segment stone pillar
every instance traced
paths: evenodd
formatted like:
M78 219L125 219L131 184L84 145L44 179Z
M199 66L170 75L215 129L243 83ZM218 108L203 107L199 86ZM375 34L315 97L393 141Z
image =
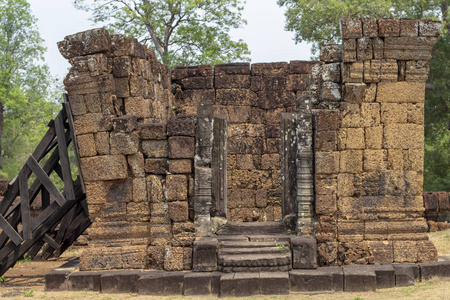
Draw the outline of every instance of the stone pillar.
M195 220L196 236L206 236L210 234L210 229L211 219L210 212L212 204L212 171L211 166L213 139L213 108L212 101L207 100L199 104L197 112L196 154L194 162L195 170L194 206L195 214Z
M213 194L213 216L225 218L227 217L227 127L226 116L215 116L214 119L212 159L213 180L212 184Z
M297 217L297 213L296 192L297 188L296 184L297 180L297 167L296 163L297 157L297 138L296 129L297 125L296 118L296 114L292 113L282 113L281 116L281 195L282 213L283 219L286 225L295 229L295 224Z
M296 195L298 208L297 227L297 235L310 236L314 235L313 228L313 214L314 192L314 174L313 163L314 159L313 150L313 126L311 109L310 96L304 96L298 98L298 103L297 126L296 130L297 138L297 151L296 164L297 168L296 181L296 187L297 193Z

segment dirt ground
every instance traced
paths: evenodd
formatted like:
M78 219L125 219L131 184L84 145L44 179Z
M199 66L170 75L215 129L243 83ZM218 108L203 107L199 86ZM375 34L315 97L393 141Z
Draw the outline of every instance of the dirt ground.
M72 247L59 258L52 259L44 262L40 261L27 261L19 262L2 277L0 277L0 281L5 281L0 284L0 298L19 299L93 299L111 300L120 299L148 299L152 300L171 299L197 299L196 297L188 297L174 296L168 297L140 296L133 294L108 294L89 292L44 292L44 275L51 270L58 267L67 262L78 257L82 248L76 247ZM333 300L348 299L357 300L368 299L437 299L441 300L446 299L450 299L450 278L434 278L430 281L418 282L415 286L409 287L385 289L376 292L362 293L334 293L332 296ZM440 256L447 256L450 260L450 229L445 231L429 233L430 238L435 244ZM287 296L259 296L251 297L251 299L293 299L330 300L330 294L308 295L292 294ZM215 299L215 297L197 297L200 299Z

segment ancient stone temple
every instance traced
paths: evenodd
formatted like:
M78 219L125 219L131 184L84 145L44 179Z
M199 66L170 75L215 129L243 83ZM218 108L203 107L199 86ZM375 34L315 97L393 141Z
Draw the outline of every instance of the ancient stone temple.
M422 198L425 82L432 48L440 32L440 23L428 20L362 18L341 20L342 45L329 45L321 49L320 62L246 63L169 68L157 61L154 52L131 38L110 34L102 28L67 36L59 45L62 55L71 62L72 68L64 81L73 115L92 226L88 229L89 247L81 256L80 270L127 269L146 269L238 272L243 271L287 271L293 268L386 262L424 262L437 260L437 251L428 238Z

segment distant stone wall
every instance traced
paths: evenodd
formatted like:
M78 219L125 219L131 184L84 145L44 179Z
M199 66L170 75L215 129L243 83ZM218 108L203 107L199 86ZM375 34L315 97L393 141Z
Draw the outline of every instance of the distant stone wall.
M168 67L158 62L153 51L140 44L134 39L117 35L109 35L105 29L97 29L66 37L59 45L61 53L73 66L64 81L72 110L81 161L81 169L85 183L90 215L93 224L88 230L90 248L81 255L80 268L84 270L129 268L133 269L152 268L171 270L190 269L194 227L189 215L189 209L192 205L194 142L196 120L192 118L173 119L173 98Z
M440 23L428 20L355 18L341 21L342 45L329 45L321 49L321 65L314 68L311 86L312 97L316 104L315 145L316 226L315 230L318 243L318 254L320 265L384 262L416 262L437 260L437 251L426 235L427 224L423 216L424 211L422 194L423 178L423 155L425 82L428 74L427 62L431 59L431 50L440 32Z
M448 229L450 228L450 193L446 192L423 192L425 212L425 217L427 221L430 232Z
M250 63L240 63L211 66L177 67L172 70L172 79L175 89L175 107L177 116L196 115L198 105L207 100L213 104L215 115L225 115L227 119L228 137L228 197L227 201L229 221L255 221L259 222L279 220L283 217L280 200L281 187L280 166L280 122L282 113L296 111L299 98L309 95L309 77L311 67L315 62L293 61L289 62L248 64Z

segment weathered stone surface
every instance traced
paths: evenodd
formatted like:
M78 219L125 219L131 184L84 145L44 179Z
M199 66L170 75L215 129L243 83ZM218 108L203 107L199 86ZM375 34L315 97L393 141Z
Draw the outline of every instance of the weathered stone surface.
M169 141L169 148L168 157L172 159L183 158L193 158L194 156L194 148L195 140L193 137L175 136L174 136L169 138L168 143Z
M64 39L64 41L58 42L58 47L60 52L64 58L69 59L78 56L102 52L106 52L110 48L111 44L111 40L108 31L102 28L98 28L100 29L95 29L78 33L73 35L67 36Z
M166 174L168 171L169 166L169 162L168 159L164 158L148 158L150 159L145 159L145 166L144 168L146 173L153 174Z
M111 132L110 137L111 154L114 155L122 154L125 155L132 155L138 153L139 147L139 138L138 133L135 131L130 133L118 132Z
M101 272L86 272L81 271L77 272L74 272L69 276L68 281L68 291L90 291L101 292L101 285L100 278L103 273Z
M170 160L169 168L169 172L175 174L188 174L192 173L192 160L190 159L175 159L177 160L171 159L173 160Z
M291 239L291 247L293 255L293 269L313 269L317 268L317 243L314 238L306 237L296 237Z
M437 37L440 35L441 29L441 22L427 19L423 19L419 20L419 35L422 36L426 36Z
M212 271L217 271L217 261L218 243L217 239L211 238L200 238L194 241L193 254L193 271L203 272Z
M339 171L339 167L340 153L336 151L332 152L317 152L316 155L316 170L317 174L329 174L338 173Z
M344 291L351 292L357 292L376 291L376 275L374 271L364 266L343 266L344 278Z
M145 140L149 139L156 140L165 139L167 138L166 129L166 124L164 123L148 123L146 124L141 124L139 125L140 129L141 139Z
M143 154L147 157L154 158L163 158L168 157L168 144L167 140L143 140L141 146Z
M361 150L344 150L346 151L341 151L340 156L340 172L347 173L361 173L363 168L363 151Z
M186 222L188 219L188 205L187 201L177 201L173 202L169 202L169 215L171 220L175 222Z
M125 156L121 155L109 155L107 156L100 156L85 158L81 158L81 167L85 181L111 180L118 179L123 179L127 178L127 162Z
M132 115L125 115L114 119L112 121L113 130L117 132L129 133L137 128L137 120L136 116Z
M424 129L422 125L408 124L394 124L390 125L386 125L384 129L383 140L383 146L388 149L419 149L423 147L423 139Z
M322 46L320 49L320 61L328 63L339 62L341 61L342 54L342 50L340 45L335 44L331 44L331 45Z
M190 118L180 118L182 119L178 119L170 120L167 125L167 132L168 136L195 136L195 123L194 119Z
M93 134L86 134L84 135L78 135L77 138L78 149L80 157L88 157L97 155L97 152Z
M358 38L362 37L362 23L360 18L342 18L340 22L341 37L344 39L354 38Z
M344 285L344 280L342 268L338 267L324 267L314 270L294 270L289 272L290 276L290 286L292 292L338 292L343 291Z
M281 272L260 272L259 276L260 284L260 293L263 295L284 295L289 294L289 274Z
M398 37L400 34L400 20L395 18L381 18L379 19L378 20L379 32L379 36L382 37Z
M211 292L211 287L212 273L208 272L201 272L197 273L193 272L189 272L184 277L184 296L201 295L211 295L212 291Z
M259 273L231 273L222 276L220 280L220 286L221 296L226 297L237 297L257 295L260 294L260 288Z
M187 177L184 175L168 175L166 178L167 200L170 201L183 200L187 200Z
M418 36L419 32L419 23L417 19L408 19L402 18L404 19L400 19L400 36L408 36L413 37Z
M383 102L406 103L424 103L425 83L417 82L397 82L395 83L383 82L378 84L377 95L377 102Z
M377 37L378 35L378 25L377 20L376 18L368 17L363 17L362 19L361 17L362 25L362 29L364 38L365 37Z
M417 37L386 37L385 40L384 56L389 59L406 60L424 60L429 61L431 58L431 50L437 38L436 37L422 36Z

